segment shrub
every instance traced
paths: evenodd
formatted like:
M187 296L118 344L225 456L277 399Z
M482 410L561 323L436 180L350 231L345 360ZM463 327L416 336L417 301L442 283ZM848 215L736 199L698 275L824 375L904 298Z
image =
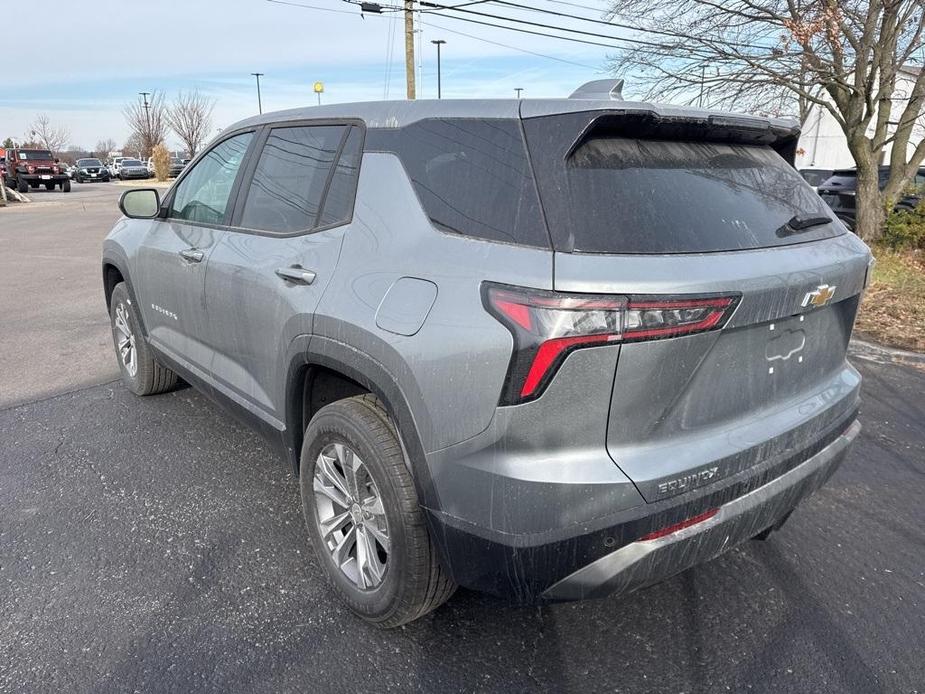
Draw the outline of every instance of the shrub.
M162 143L158 143L152 150L152 157L156 179L159 181L166 181L169 175L170 157L169 151Z
M883 234L880 240L882 244L894 249L925 249L925 209L921 206L911 210L905 210L893 211L887 218Z

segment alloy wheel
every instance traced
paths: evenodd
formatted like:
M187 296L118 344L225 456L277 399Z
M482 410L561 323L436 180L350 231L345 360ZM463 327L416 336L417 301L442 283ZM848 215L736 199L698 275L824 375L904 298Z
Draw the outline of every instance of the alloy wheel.
M356 453L343 443L332 443L323 448L316 461L313 482L317 528L332 559L346 577L361 590L373 590L383 582L387 570L390 547L389 529L381 495L367 467Z
M138 368L137 359L137 350L135 344L135 338L129 320L128 311L125 305L120 302L117 306L114 324L117 347L122 365L125 367L130 377L135 377Z

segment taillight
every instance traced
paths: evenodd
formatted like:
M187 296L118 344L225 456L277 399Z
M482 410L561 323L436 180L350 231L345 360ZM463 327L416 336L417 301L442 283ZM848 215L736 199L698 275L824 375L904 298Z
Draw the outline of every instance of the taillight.
M514 347L501 398L501 405L520 404L540 396L568 354L578 349L608 344L660 339L702 332L723 327L738 302L738 296L641 297L561 293L485 283L483 287L483 302L487 310L512 332Z

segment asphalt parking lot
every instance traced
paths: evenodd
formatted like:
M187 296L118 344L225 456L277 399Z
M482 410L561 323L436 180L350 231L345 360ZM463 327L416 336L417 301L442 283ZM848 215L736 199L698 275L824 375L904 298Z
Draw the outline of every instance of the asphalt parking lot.
M100 243L118 214L116 184L75 186L71 194L37 192L35 204L0 210L0 567L0 691L322 691L837 692L925 692L925 373L905 366L856 361L865 376L862 435L843 467L768 543L753 542L651 589L616 600L516 609L489 597L461 590L439 611L402 629L384 633L357 620L329 594L301 523L297 481L261 440L188 388L152 398L135 398L118 383L98 269Z

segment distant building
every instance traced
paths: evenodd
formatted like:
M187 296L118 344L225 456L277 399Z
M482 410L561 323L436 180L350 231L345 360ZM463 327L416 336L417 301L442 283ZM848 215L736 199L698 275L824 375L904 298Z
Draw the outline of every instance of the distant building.
M828 110L815 104L811 109L802 130L796 161L797 168L812 168L833 169L854 167L855 163L847 145L847 140L841 128ZM896 88L893 95L893 107L891 113L891 121L898 122L921 68L902 68L897 78ZM925 124L920 117L913 131L910 141L907 154L911 154L915 147L925 136ZM885 149L882 164L890 163L890 144ZM875 125L872 121L868 132L872 135ZM890 133L895 129L895 123L887 126Z

